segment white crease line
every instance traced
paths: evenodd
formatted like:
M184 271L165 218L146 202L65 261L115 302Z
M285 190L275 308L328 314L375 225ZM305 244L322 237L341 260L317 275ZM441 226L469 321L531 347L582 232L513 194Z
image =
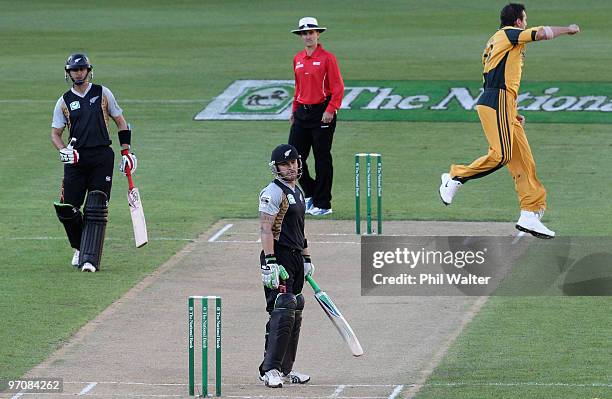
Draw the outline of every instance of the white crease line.
M392 393L389 395L388 399L394 399L399 395L402 390L404 386L405 385L400 385L396 386Z
M253 395L245 396L235 395L237 396L229 395L223 395L228 398L245 399L259 398L274 399L329 399L329 396L281 396L259 395ZM388 399L387 397L383 396L345 396L340 399Z
M612 383L601 383L597 382L587 383L541 382L484 382L480 383L476 382L428 383L421 384L424 386L445 386L449 387L456 386L506 386L510 387L519 386L532 386L553 387L557 386L564 387L593 387L612 388ZM109 381L97 381L96 385L127 385L150 386L187 386L187 383L157 383L135 382ZM356 387L377 388L394 387L394 389L404 388L407 385L414 385L410 382L403 385L391 384L356 384L346 383L342 386L352 388ZM250 387L248 386L260 387L262 384L250 383L223 383L222 386L229 387L234 386L238 387L243 386ZM328 388L332 387L337 388L339 384L309 384L306 386L313 387L317 387ZM89 384L92 382L80 381L64 381L64 385L69 384ZM22 395L28 393L21 392L16 395ZM293 385L296 389L300 389L298 385ZM286 387L291 389L292 384Z
M166 237L159 237L157 238L150 238L149 241L187 241L194 242L197 240L194 238L186 238Z
M102 385L127 385L150 386L187 386L187 383L157 383L135 382L109 381L99 381L95 384ZM69 384L76 384L80 385L89 383L91 382L77 381L64 381L64 385ZM228 384L222 384L225 385L230 385ZM260 385L258 384L252 384L255 385Z
M392 387L396 385L394 384L355 384L345 383L344 386L353 388L356 387L363 387L370 388L375 387L373 388L380 387ZM339 385L323 384L312 384L308 383L307 385L313 387L336 387ZM256 386L258 384L252 384Z
M225 397L239 399L265 398L268 399L330 399L326 396L280 396L258 395L240 396L224 395ZM381 396L345 396L341 399L387 399L387 397Z
M331 237L338 236L349 236L361 238L359 237L363 236L378 236L378 234L368 234L364 233L360 235L355 233L310 233L306 232L308 237L317 236L327 236ZM414 234L409 234L403 233L405 234L383 234L383 236L388 237L419 237L422 235ZM258 236L258 233L250 232L232 232L230 236ZM479 236L467 236L470 237L481 237Z
M308 235L321 236L357 236L357 234L353 233L316 233L314 234L310 234Z
M338 385L334 392L328 397L331 398L337 398L343 391L346 387L346 385Z
M151 386L187 386L187 383L158 383L113 381L97 381L97 385L128 385ZM390 387L396 387L398 384L358 384L344 383L344 387L383 387L381 388ZM261 387L261 384L253 383L223 383L222 386L248 386ZM312 387L323 387L327 388L332 387L338 387L338 384L312 384L308 383L307 386ZM79 381L64 381L64 384L77 384L81 385L90 383L91 382ZM293 384L286 387L290 389L293 385L296 389L301 389L299 385Z
M22 392L20 392L18 393L11 397L13 398L10 399L17 399L24 395L26 393Z
M93 383L90 383L85 387L82 389L78 395L79 396L85 395L86 394L94 388L97 384L96 382L91 382Z
M257 244L258 242L259 241L251 240L216 240L218 241L214 241L214 243L242 243Z
M230 223L231 224L227 224L211 237L208 240L208 242L214 242L222 235L234 225Z
M308 243L319 244L344 244L361 245L361 242L355 241L310 241L309 239Z
M110 393L102 394L90 393L85 396L98 397L139 397L156 398L179 397L185 397L185 395L175 394L150 394L128 393ZM259 395L224 395L224 397L238 399L251 399L255 398L278 399L329 399L329 396L281 396ZM346 396L341 399L388 399L386 396ZM70 393L55 393L47 392L45 393L26 393L22 395L40 395L69 396L73 397L76 394Z
M310 237L313 236L359 236L358 234L352 233L309 233L306 235ZM260 233L250 232L232 232L231 234L232 236L237 235L258 236L259 234Z
M149 397L161 398L172 397L184 397L187 395L171 394L154 394L120 393L122 394L111 393L101 394L92 393L85 395L92 397L116 397L120 398L127 397L138 397L136 398ZM73 397L76 395L73 393L62 393L47 392L43 393L27 393L24 395L32 395L43 396L47 395L60 396L69 396Z
M20 240L29 241L35 241L42 240L40 241L49 240L66 240L66 237L37 236L39 237L0 237L0 240L9 240L22 241ZM158 237L156 238L149 238L149 241L188 241L193 242L197 240L194 238L189 238L167 237ZM114 238L108 237L110 238L105 238L105 241L126 241L126 238Z
M362 243L351 241L352 242L344 241L310 241L309 239L309 244L352 244L359 245ZM213 242L218 243L247 243L254 244L259 243L262 241L258 240L218 240Z

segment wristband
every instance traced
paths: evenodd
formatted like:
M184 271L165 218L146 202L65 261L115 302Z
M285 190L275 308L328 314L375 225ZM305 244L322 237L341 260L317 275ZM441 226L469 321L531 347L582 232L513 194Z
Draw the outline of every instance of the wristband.
M131 130L122 130L118 132L119 141L121 145L125 144L130 145L131 143Z

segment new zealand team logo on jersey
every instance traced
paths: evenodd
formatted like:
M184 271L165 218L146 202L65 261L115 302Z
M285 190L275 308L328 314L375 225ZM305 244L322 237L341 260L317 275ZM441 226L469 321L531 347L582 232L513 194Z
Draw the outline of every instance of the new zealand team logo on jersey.
M90 105L93 105L99 97L100 96L94 96L96 97L92 97L90 100Z

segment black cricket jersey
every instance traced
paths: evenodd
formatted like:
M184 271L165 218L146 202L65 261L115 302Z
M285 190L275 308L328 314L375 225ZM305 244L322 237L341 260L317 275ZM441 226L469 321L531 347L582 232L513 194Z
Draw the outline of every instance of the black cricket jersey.
M70 90L63 94L63 98L67 108L68 114L67 116L70 138L75 137L77 140L75 148L89 148L103 146L109 146L111 142L103 108L103 91L100 85L93 84L85 97L80 97Z
M296 185L295 191L277 179L276 179L260 192L260 202L259 211L276 215L272 228L274 239L276 243L285 247L301 251L304 249L304 225L306 205L304 195L301 189Z

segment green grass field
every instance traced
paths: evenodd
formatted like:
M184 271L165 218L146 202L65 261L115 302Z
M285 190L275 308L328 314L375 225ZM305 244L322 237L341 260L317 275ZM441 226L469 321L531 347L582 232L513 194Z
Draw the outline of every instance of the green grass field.
M195 122L191 118L235 79L292 79L291 58L302 47L298 38L288 32L302 15L315 15L329 30L322 35L323 44L337 55L345 80L480 80L480 55L485 42L495 29L502 2L404 1L312 1L306 4L278 1L186 1L178 3L128 0L82 5L72 2L0 1L0 35L4 40L0 61L0 117L3 129L3 155L0 159L0 252L3 260L0 264L0 377L18 377L63 344L71 335L216 220L223 217L255 218L258 191L270 179L266 163L272 148L287 139L289 122ZM611 300L607 298L493 298L462 334L420 394L420 398L496 397L513 398L605 397L612 394ZM49 139L51 115L56 99L68 88L63 79L63 65L68 53L83 50L91 56L96 81L111 88L134 129L133 148L140 160L136 178L142 194L152 243L140 251L133 248L123 177L116 171L102 272L94 277L76 272L68 265L72 254L51 205L57 198L62 169ZM437 192L439 175L452 162L469 161L487 150L479 123L342 122L341 113L335 139L334 218L353 218L353 153L366 150L384 153L384 218L389 219L515 221L518 209L511 177L505 170L466 186L451 208L441 207ZM549 208L544 221L560 235L611 235L612 186L608 183L612 130L609 124L528 124L526 129L538 166L538 174L549 191ZM529 47L523 79L535 81L612 81L612 43L608 27L612 5L604 1L567 1L527 3L530 25L579 23L584 31L579 35Z

